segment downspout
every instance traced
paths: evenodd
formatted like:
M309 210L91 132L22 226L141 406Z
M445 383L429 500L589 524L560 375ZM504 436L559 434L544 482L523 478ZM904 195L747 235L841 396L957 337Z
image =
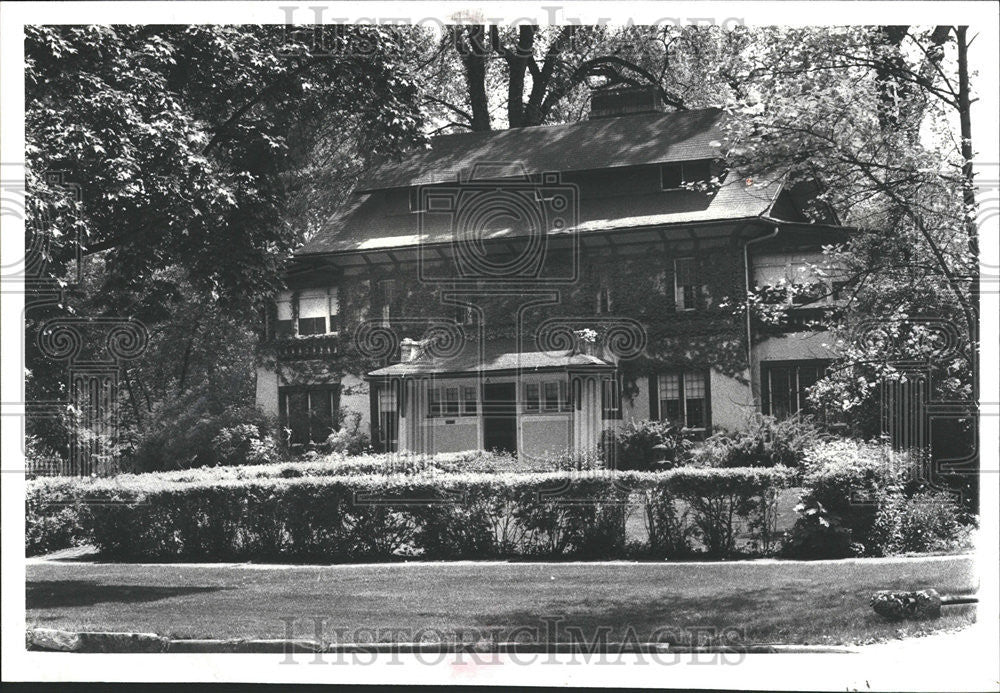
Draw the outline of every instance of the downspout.
M752 269L750 263L749 245L773 239L780 233L780 227L775 225L773 231L767 235L747 240L744 245L745 287L745 314L747 342L747 351L750 395L756 409L757 403L754 397L753 386L753 369L751 321L749 297L751 287Z

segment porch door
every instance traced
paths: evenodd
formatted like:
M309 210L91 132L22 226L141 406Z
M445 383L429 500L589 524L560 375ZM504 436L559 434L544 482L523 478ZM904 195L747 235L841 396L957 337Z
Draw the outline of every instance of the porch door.
M495 383L483 385L483 396L484 448L488 450L497 450L509 452L513 454L517 454L517 420L516 383Z

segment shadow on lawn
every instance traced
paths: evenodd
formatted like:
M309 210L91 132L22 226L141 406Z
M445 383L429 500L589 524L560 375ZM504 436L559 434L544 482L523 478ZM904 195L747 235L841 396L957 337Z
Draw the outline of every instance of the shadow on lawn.
M229 588L218 586L176 586L124 585L107 584L89 580L56 580L52 581L27 581L26 586L26 609L40 609L58 607L83 607L101 603L127 603L146 602L191 594L217 591Z

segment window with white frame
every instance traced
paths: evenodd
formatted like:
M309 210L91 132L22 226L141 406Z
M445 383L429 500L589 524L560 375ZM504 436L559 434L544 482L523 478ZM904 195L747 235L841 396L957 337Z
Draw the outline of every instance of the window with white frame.
M689 311L707 308L708 298L708 292L707 285L702 282L703 274L696 258L688 257L674 259L674 280L676 309L682 311Z
M658 419L677 422L685 427L693 429L705 429L708 425L709 404L708 400L707 373L703 371L675 371L661 374L656 378L658 413Z
M524 396L522 408L524 412L538 413L568 411L571 404L569 400L566 379L556 379L538 382L525 383L523 388Z
M478 388L474 386L444 385L436 385L428 388L428 417L446 417L475 416L478 412Z
M799 413L811 413L812 408L808 398L811 388L826 375L830 362L825 360L805 360L801 361L761 361L762 409L764 413L781 419Z
M281 337L296 335L305 336L318 334L335 333L339 328L339 307L337 286L321 288L305 289L298 292L297 320L293 319L296 313L294 304L296 295L291 291L280 292L276 299L277 317L276 336Z
M602 381L602 419L622 419L621 398L621 383L619 379L615 378L607 378Z
M838 298L838 294L846 284L843 271L831 265L828 258L820 251L810 252L803 251L798 253L776 253L757 256L753 261L753 272L755 285L766 291L769 302L788 305L810 305L819 306L831 304Z

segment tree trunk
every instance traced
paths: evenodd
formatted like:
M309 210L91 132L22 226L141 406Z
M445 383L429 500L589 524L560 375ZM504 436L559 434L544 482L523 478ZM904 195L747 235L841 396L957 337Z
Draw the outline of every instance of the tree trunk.
M461 55L469 95L471 110L471 130L479 132L490 131L491 127L486 86L487 49L485 39L485 28L481 25L467 27L468 43L464 40L461 27L456 29L456 45Z
M975 214L976 204L973 164L974 152L972 142L970 85L968 63L968 53L967 26L960 26L955 29L957 43L958 63L958 105L960 124L963 183L963 200L966 211L967 246L971 256L973 281L970 290L970 303L977 321L972 327L972 334L970 334L973 375L973 399L978 401L978 375L979 371L978 326L980 288L978 228Z

